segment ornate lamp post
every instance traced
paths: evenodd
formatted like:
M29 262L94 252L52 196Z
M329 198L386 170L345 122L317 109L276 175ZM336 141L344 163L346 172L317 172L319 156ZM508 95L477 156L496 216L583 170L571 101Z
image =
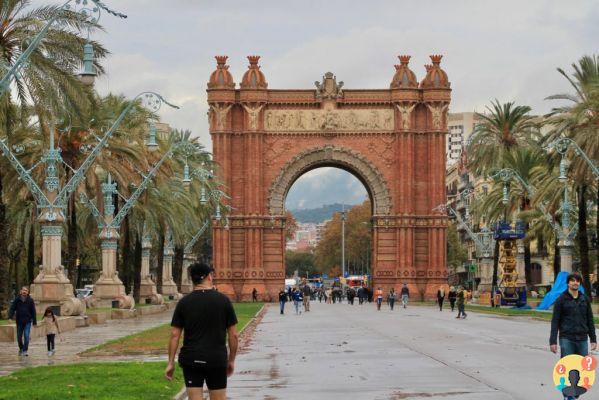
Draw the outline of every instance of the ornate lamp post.
M172 299L180 297L177 286L173 279L172 269L175 245L174 247L173 233L170 225L167 229L165 237L163 257L163 264L162 287L161 294L164 296L168 296Z
M572 272L572 262L573 240L578 229L578 223L571 224L570 219L571 205L568 194L567 178L566 173L567 169L567 165L563 157L560 163L560 177L558 178L564 185L564 196L561 207L562 213L562 219L561 224L554 220L553 216L549 213L543 203L539 204L539 208L548 222L549 222L557 234L558 240L558 246L560 250L560 255L561 271ZM530 197L534 197L536 190L524 180L514 169L505 168L500 170L491 177L498 178L503 182L504 192L504 204L507 202L509 190L508 183L513 179L519 182L523 187Z
M345 278L345 228L345 224L347 216L347 212L343 209L341 213L341 224L342 236L341 253L342 275L343 278Z
M24 168L10 148L7 139L0 139L0 150L17 172L35 199L39 212L39 220L41 224L42 243L42 267L31 288L32 295L42 308L51 305L56 305L71 299L69 304L73 304L73 287L65 275L61 261L61 239L63 231L64 213L69 197L83 178L85 174L120 122L116 122L86 159L79 169L65 186L61 189L58 173L58 164L63 163L59 149L55 148L54 139L54 121L50 120L50 136L49 147L41 161L45 166L45 177L42 189L32 178L31 171ZM39 46L51 27L57 20L61 12L67 11L78 12L95 22L99 20L101 10L122 18L127 16L111 10L97 0L91 0L94 5L91 9L85 0L69 0L59 8L16 61L11 68L0 80L0 98L10 89L10 84L18 75L27 62L31 55ZM87 44L85 50L89 53L91 45ZM75 312L70 305L67 306L69 310ZM84 61L89 61L88 53ZM91 51L93 58L93 47Z
M144 221L142 239L142 260L140 282L140 301L148 302L148 300L154 304L162 304L163 300L162 295L158 294L155 282L152 279L150 273L150 254L152 246L152 238L148 231L146 223Z
M475 244L477 257L481 259L481 271L480 275L481 279L480 286L491 286L495 241L493 237L493 233L486 227L483 227L480 232L477 233L473 232L468 223L462 218L460 214L451 207L445 204L441 204L432 210L441 213L446 213L454 216L458 222L458 225L464 228L471 239Z
M151 169L143 178L141 183L114 217L115 209L113 203L114 194L117 193L116 183L112 182L109 174L106 183L101 186L104 196L104 216L102 216L96 206L82 194L81 200L91 211L96 218L100 232L100 238L102 242L102 273L95 285L94 296L99 300L99 304L103 305L119 296L125 295L125 290L116 272L116 251L118 243L120 226L122 222L141 195L146 189L165 161L173 155L174 151L186 145L185 143L175 143ZM167 102L160 95L146 97L150 101L149 106L155 113L163 103L175 108L179 108Z
M182 274L181 285L181 293L184 294L190 293L193 289L193 285L189 277L188 268L192 263L195 259L192 254L193 248L197 242L204 233L209 226L211 221L207 220L204 224L194 235L190 241L186 245L184 249L184 257Z

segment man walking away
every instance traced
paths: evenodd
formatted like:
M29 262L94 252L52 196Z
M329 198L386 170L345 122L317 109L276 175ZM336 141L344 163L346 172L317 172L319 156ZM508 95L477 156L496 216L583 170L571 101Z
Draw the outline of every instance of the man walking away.
M551 327L550 340L550 348L553 353L557 353L557 341L559 332L559 342L562 358L572 354L577 354L584 357L589 356L588 345L588 339L590 338L592 352L597 349L597 342L591 303L588 297L580 292L581 277L576 272L568 276L567 280L568 288L556 301L554 305Z
M380 311L383 299L383 291L381 287L378 287L377 291L376 292L376 297L377 311Z
M28 356L28 349L30 338L31 325L37 325L35 304L33 300L29 295L29 288L25 286L21 288L20 293L13 301L9 310L9 319L15 318L17 330L17 338L20 356Z
M401 291L401 295L402 305L404 309L408 306L407 305L409 297L409 290L407 286L408 285L404 283L402 288Z
M451 311L453 312L454 310L457 297L457 293L454 287L452 286L451 285L448 295L448 299L450 303Z
M253 288L252 293L252 300L253 302L257 302L258 300L258 293L256 288Z
M281 315L283 315L286 302L287 302L287 294L283 288L279 293L280 312Z
M222 400L226 399L227 378L234 373L234 364L238 346L238 334L236 329L237 319L234 309L229 299L214 288L213 281L213 269L208 265L201 263L194 263L188 268L195 289L179 301L175 309L171 323L172 327L168 350L169 359L165 374L166 379L172 380L175 367L174 363L181 335L184 334L183 345L179 354L178 360L183 372L188 398L192 400L203 400L203 386L205 381L208 388L211 400ZM226 338L228 337L229 351L227 356Z
M439 287L437 294L437 299L440 311L442 311L444 299L445 299L445 291L443 287Z
M464 320L467 316L465 312L465 302L466 298L465 290L461 287L458 288L457 298L458 314L456 318L459 319L461 316Z
M310 286L306 283L303 288L303 304L305 312L309 312L310 310L310 303L312 292Z
M364 289L365 288L361 287L359 288L358 289L357 294L360 306L361 305L362 305L364 301Z
M395 309L394 308L394 304L396 299L396 295L394 289L395 288L391 288L388 297L388 303L391 310Z

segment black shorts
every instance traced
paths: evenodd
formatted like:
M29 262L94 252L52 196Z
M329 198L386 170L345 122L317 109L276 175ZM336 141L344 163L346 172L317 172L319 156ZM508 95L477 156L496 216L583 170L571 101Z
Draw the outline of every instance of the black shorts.
M183 374L186 387L203 387L205 381L209 390L217 390L226 389L227 385L227 367L208 367L201 365L196 365L192 366L182 366Z

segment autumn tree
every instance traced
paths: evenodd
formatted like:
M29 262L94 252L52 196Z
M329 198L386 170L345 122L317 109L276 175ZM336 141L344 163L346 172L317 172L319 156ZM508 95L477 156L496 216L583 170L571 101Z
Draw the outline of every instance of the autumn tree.
M286 211L285 235L285 239L288 241L293 239L298 228L297 222L293 215L290 211Z
M369 270L371 255L372 240L371 235L371 217L372 213L370 200L366 200L363 204L352 207L347 213L347 218L345 224L345 258L347 271L357 271L364 267L364 270ZM316 247L315 252L315 264L317 269L322 272L331 274L333 267L337 266L340 270L338 274L341 275L341 248L342 244L341 213L335 213L331 221L326 224L322 238Z

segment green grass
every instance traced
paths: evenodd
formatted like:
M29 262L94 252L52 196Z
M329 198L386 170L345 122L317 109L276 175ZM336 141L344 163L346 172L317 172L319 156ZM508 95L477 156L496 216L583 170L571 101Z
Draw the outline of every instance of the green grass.
M550 321L552 317L552 313L533 310L524 310L509 308L493 308L486 306L466 305L466 310L474 312L504 316L510 317L511 316L526 316L548 321ZM594 319L596 325L599 325L599 316L595 316Z
M132 362L125 363L91 363L36 367L23 369L5 377L0 377L0 400L53 400L86 399L100 400L117 399L171 399L181 388L183 384L180 369L176 368L174 381L168 381L163 378L166 362L150 362L146 363Z
M0 319L0 325L8 325L12 324L13 325L16 323L15 320L10 320ZM37 322L39 323L43 318L43 314L37 314Z
M110 341L85 351L81 354L85 356L108 355L114 354L123 355L154 354L166 354L168 341L171 329L170 324L165 324L141 332ZM236 303L234 306L238 320L238 330L242 330L261 308L263 303Z
M26 368L4 377L0 377L0 400L62 400L87 399L100 400L117 399L121 400L146 399L171 399L183 386L180 368L175 369L175 379L171 382L165 380L163 376L166 362L121 362L111 363L97 362L93 363L71 364ZM94 349L92 353L101 354L134 354L140 351L158 351L165 353L171 326L166 324L161 326L103 344ZM239 322L238 329L242 330L262 307L263 303L238 303L234 305Z

